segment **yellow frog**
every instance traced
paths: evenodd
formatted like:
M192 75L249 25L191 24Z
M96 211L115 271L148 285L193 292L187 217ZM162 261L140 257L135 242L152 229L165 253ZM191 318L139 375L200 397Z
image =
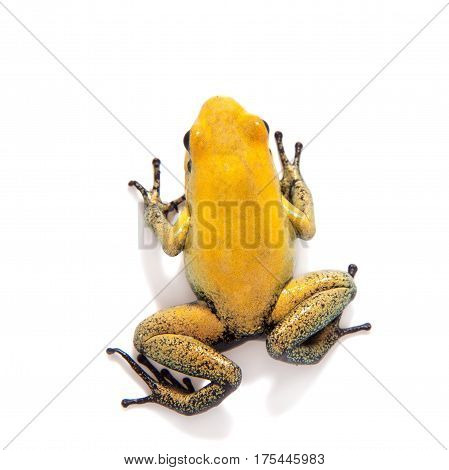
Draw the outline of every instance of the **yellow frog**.
M315 235L315 226L312 196L301 175L299 167L302 144L296 143L293 163L286 158L280 131L274 134L283 169L283 177L279 180L268 144L269 128L265 121L247 112L234 99L216 96L206 101L192 127L185 137L185 195L170 203L163 203L160 198L160 160L154 159L154 184L151 192L135 181L128 183L141 191L145 204L145 221L154 231L167 254L175 256L184 250L186 275L199 301L161 310L140 323L135 331L134 344L139 353L138 360L152 372L154 378L127 354L116 348L108 348L107 353L119 353L149 386L150 394L144 398L122 400L122 406L154 402L186 415L197 414L217 405L240 385L242 375L240 367L219 352L249 338L265 334L267 350L271 357L294 364L313 364L318 362L342 335L372 328L369 323L349 328L339 328L339 320L344 308L355 297L356 289L353 278L357 270L356 265L349 265L348 272L334 271L314 272L293 280L294 242L297 237L307 240ZM149 359L184 374L205 379L211 382L196 391L187 377L182 384L166 369L158 370ZM173 226L166 216L185 200L185 205Z

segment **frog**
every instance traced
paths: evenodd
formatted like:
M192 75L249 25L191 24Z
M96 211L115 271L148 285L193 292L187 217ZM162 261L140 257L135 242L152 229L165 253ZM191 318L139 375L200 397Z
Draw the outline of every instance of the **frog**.
M153 402L187 416L204 412L218 405L241 385L242 373L240 367L223 353L248 339L265 338L267 353L274 359L297 365L316 365L343 336L372 328L370 323L342 328L340 322L343 311L356 295L355 275L358 267L351 263L346 271L330 270L316 271L294 278L296 239L310 240L316 232L313 199L300 171L302 144L296 142L294 157L291 162L284 149L282 132L276 132L274 136L282 168L282 178L277 171L269 144L269 125L257 115L249 113L232 97L214 96L205 102L192 126L184 137L185 155L184 162L185 194L166 204L160 197L161 162L156 157L153 161L153 187L149 190L136 181L129 182L143 197L145 223L155 234L166 254L176 256L183 251L185 274L197 301L162 309L139 323L134 334L134 346L138 353L137 360L119 348L107 348L107 353L120 355L148 386L149 395L139 398L122 400L122 407ZM196 390L190 377L202 379L208 383ZM178 380L171 371L175 371L186 377ZM172 217L175 211L179 211L177 218Z

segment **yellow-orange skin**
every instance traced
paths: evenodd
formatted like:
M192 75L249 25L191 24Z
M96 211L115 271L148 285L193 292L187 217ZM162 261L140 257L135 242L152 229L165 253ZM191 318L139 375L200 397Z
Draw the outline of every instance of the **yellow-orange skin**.
M192 160L191 171L186 173L186 197L190 218L190 227L184 247L187 275L192 287L209 301L215 307L216 313L233 334L241 336L262 332L264 322L284 285L292 277L294 261L294 242L296 235L287 213L282 207L282 195L273 160L268 147L268 132L262 120L257 116L247 113L235 100L216 97L209 100L204 104L190 132L190 155L186 156ZM207 233L206 224L214 235L213 246L205 248L202 236ZM243 240L254 240L254 248L245 247ZM261 207L258 220L251 207ZM253 204L243 210L241 204L249 201ZM273 208L268 214L266 207ZM232 203L228 207L223 202Z

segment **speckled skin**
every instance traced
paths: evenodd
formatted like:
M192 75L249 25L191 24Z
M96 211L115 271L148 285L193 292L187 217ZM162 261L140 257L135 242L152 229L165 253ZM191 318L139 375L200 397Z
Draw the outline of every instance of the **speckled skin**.
M148 367L155 377L151 376L123 351L110 348L106 352L120 354L149 386L150 394L142 399L122 400L124 405L154 402L186 415L197 414L217 405L240 384L242 375L239 367L218 351L238 341L262 334L266 335L267 350L271 357L295 364L313 364L319 361L342 335L371 328L369 324L343 329L339 328L339 319L345 307L355 297L356 289L353 279L357 268L350 264L349 273L338 271L320 271L292 280L294 261L294 241L297 237L307 240L313 237L315 228L312 196L301 175L299 167L302 144L296 143L294 160L291 164L285 154L280 131L274 134L283 167L283 177L279 182L268 145L268 126L258 117L248 113L231 98L213 97L204 104L197 119L184 140L187 152L185 157L186 195L168 204L160 201L160 161L154 159L154 188L149 192L135 181L129 182L142 193L145 203L145 221L158 237L165 252L173 257L184 250L187 277L198 298L196 302L159 311L139 324L135 331L134 345L141 354L139 361ZM184 374L209 380L209 384L196 392L186 377L181 385L166 369L158 371L147 358ZM173 226L166 215L186 199L186 204ZM254 207L271 209L254 213L231 209L249 203ZM204 236L206 227L212 229L214 243L206 246ZM241 241L251 235L256 243L250 247ZM210 210L204 212L205 203Z

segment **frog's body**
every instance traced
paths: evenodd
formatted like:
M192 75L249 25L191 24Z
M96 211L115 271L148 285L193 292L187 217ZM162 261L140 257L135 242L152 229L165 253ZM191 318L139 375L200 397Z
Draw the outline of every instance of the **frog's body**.
M356 292L353 277L357 268L351 264L349 274L337 271L320 271L292 281L294 261L294 241L296 237L310 239L315 233L312 197L299 172L299 159L302 147L297 143L294 163L290 163L285 156L280 132L275 135L284 171L283 179L279 182L268 145L268 128L260 118L247 112L231 98L213 97L204 104L198 117L185 139L186 204L173 226L165 217L183 198L166 205L159 200L159 161L155 160L155 183L152 191L148 192L136 182L130 182L142 192L146 205L146 220L161 241L165 251L172 256L184 250L187 276L199 302L160 311L142 322L136 329L134 342L142 360L156 376L156 381L126 354L116 349L108 349L109 353L117 352L125 358L151 388L151 395L142 399L122 401L123 405L153 401L185 414L195 414L206 410L222 401L241 381L241 369L215 349L220 343L231 344L234 340L265 333L267 337L267 350L272 357L297 364L315 364L343 334L370 328L369 324L342 330L338 325L339 317ZM148 357L177 371L210 380L210 384L196 392L187 378L181 386L166 369L160 373L148 362Z
M190 217L190 228L184 250L187 276L195 292L210 305L215 307L216 314L232 334L238 337L263 332L264 323L282 288L292 276L294 259L293 246L295 235L285 211L276 211L276 205L281 205L282 194L274 165L268 149L268 135L262 120L248 114L233 100L211 99L204 105L197 120L190 131L190 150L192 154L192 166L186 182L186 194ZM271 248L268 243L273 234L282 234L282 239ZM209 235L214 236L212 249L205 247L202 239ZM201 146L203 137L215 145ZM255 242L249 250L244 241ZM273 211L264 210L272 204ZM267 271L261 263L267 266L271 272Z

